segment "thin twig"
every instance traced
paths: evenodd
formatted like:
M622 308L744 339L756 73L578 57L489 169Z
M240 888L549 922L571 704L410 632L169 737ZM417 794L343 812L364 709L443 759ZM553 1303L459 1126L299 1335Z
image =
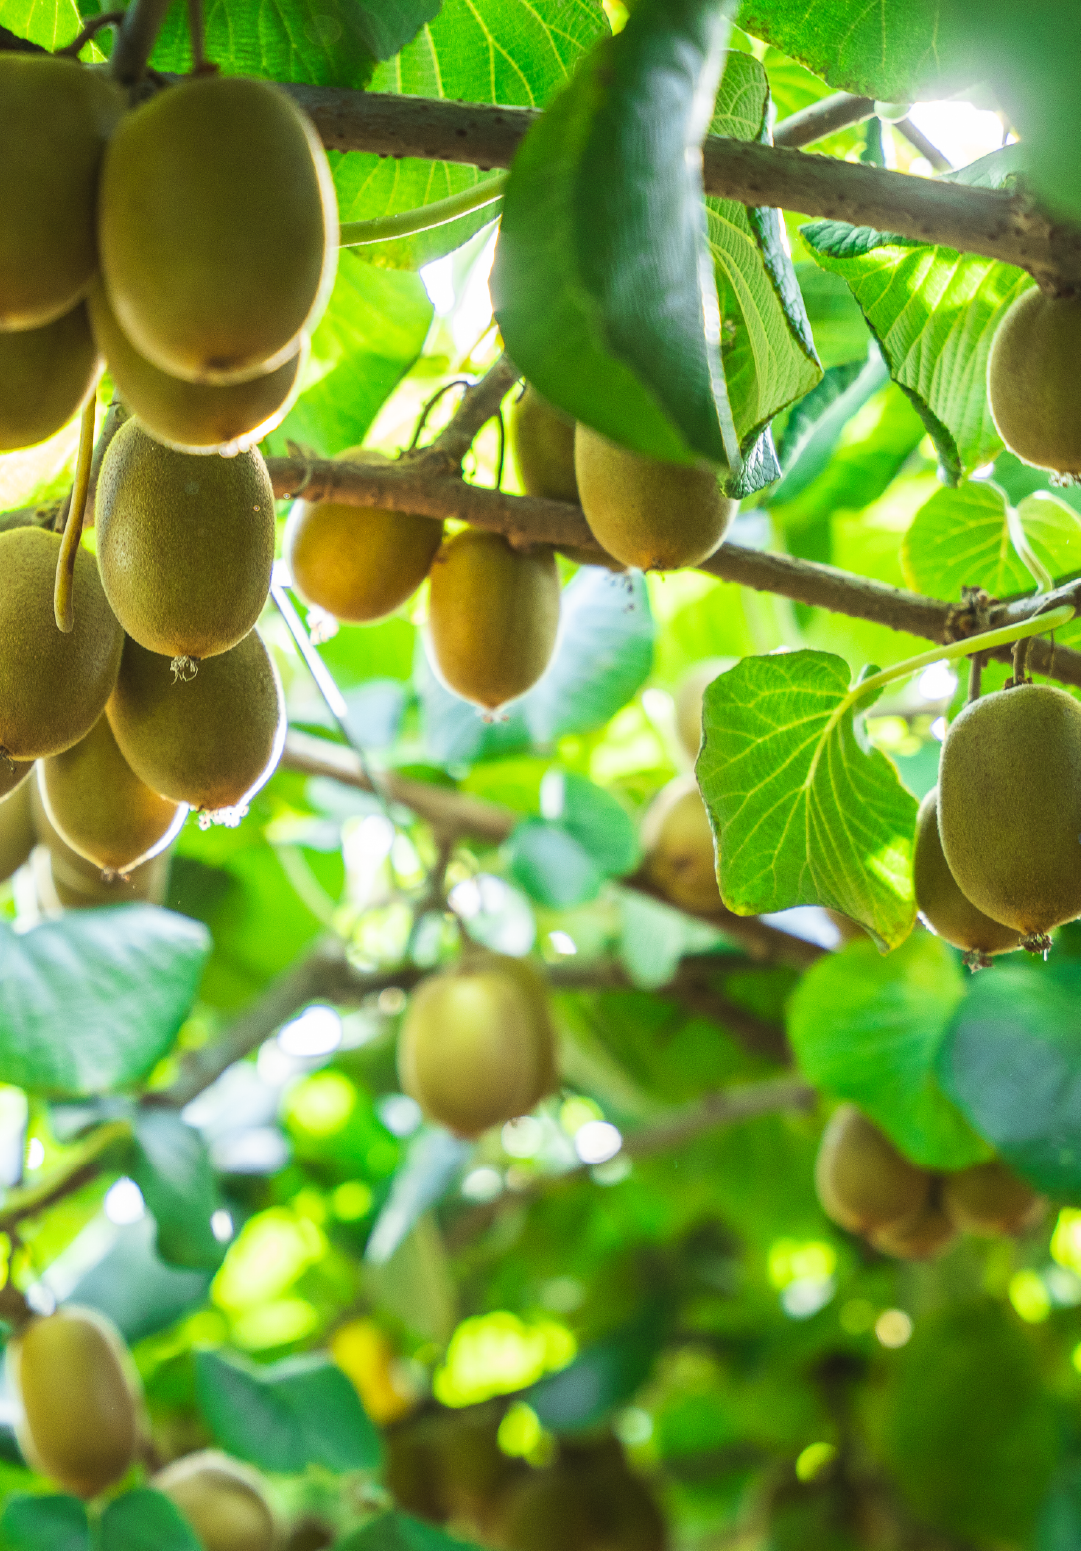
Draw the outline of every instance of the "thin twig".
M953 171L953 164L923 133L910 119L904 119L894 124L893 128L921 154L936 173Z
M63 633L70 634L74 627L74 573L81 537L89 487L94 445L94 432L96 412L96 395L92 392L83 410L80 425L80 437L75 477L55 574L54 593L54 615L57 627Z
M78 1189L102 1167L108 1154L130 1141L132 1133L129 1121L118 1120L105 1123L94 1130L82 1145L71 1153L66 1160L41 1181L6 1192L0 1203L0 1232L7 1231L22 1219L38 1214L56 1201Z
M190 41L192 53L192 75L204 73L207 69L205 54L205 34L203 0L187 0L187 6Z
M970 704L979 699L982 692L982 673L987 659L985 653L975 653L969 660L969 675L967 701Z
M788 116L776 125L773 136L774 145L792 148L800 148L865 121L874 115L875 107L873 99L838 91Z
M72 43L57 51L57 57L69 57L76 58L85 46L95 38L98 32L109 27L115 27L123 22L125 15L124 10L116 10L96 16L89 21Z
M130 86L138 84L144 76L148 62L171 4L171 0L131 0L118 33L109 64L111 76L121 85Z

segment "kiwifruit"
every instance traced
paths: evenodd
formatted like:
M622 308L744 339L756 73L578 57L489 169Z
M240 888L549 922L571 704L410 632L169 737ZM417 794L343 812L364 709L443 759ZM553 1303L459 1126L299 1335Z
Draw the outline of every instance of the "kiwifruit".
M53 606L54 581L61 541L59 535L34 527L19 527L0 534L0 662L0 757L23 761L64 751L82 738L96 722L116 682L124 636L108 604L93 556L81 548L77 553L74 574L74 629L64 634L56 628Z
M65 753L37 762L37 779L45 809L58 834L75 852L105 872L127 873L165 849L176 835L187 814L187 807L159 796L136 776L121 754L104 712L87 736Z
M125 632L142 646L169 659L207 660L236 646L253 628L269 593L275 543L275 510L272 484L261 453L255 447L229 458L179 453L150 437L131 419L115 434L102 463L95 502L98 564L105 593Z
M530 1473L508 1501L501 1523L501 1543L510 1551L663 1551L668 1544L664 1519L645 1482L629 1469L618 1445L611 1439L595 1445L562 1443L558 1462L546 1469Z
M118 394L146 431L166 445L183 452L233 454L257 443L279 424L295 401L308 351L305 339L279 367L242 383L223 385L189 382L160 370L135 349L114 318L99 278L92 289L87 302L95 339L107 360Z
M78 63L41 54L6 52L0 58L0 165L3 169L4 220L0 229L0 330L38 329L71 310L86 293L97 266L96 207L98 172L108 138L125 108L123 95L104 73L88 69Z
M736 659L729 657L713 657L694 664L681 676L674 693L677 734L690 759L696 760L700 751L702 735L703 694L714 679L734 665Z
M555 1045L545 990L530 967L521 961L496 954L471 955L457 967L430 977L413 993L399 1034L398 1071L404 1088L434 1120L463 1136L473 1136L529 1111L552 1086L555 1078Z
M1010 307L994 335L988 362L988 395L994 423L1009 450L1026 463L1068 475L1081 475L1081 421L1076 410L1076 362L1081 345L1081 297L1052 297L1035 287L1024 292Z
M32 447L57 433L73 418L94 390L102 364L91 330L86 305L79 302L71 311L41 327L18 332L0 332L0 453ZM0 55L1 66L8 56Z
M286 730L283 692L277 670L259 635L254 630L235 647L202 663L197 676L188 682L176 681L168 659L145 649L129 638L126 642L119 676L106 712L120 751L137 776L161 795L232 823L276 768Z
M28 859L34 847L36 839L32 820L29 783L24 782L0 800L0 880L9 879Z
M717 879L714 840L707 811L693 774L674 778L656 796L644 817L641 833L645 872L650 881L675 905L693 912L717 913L723 907Z
M322 608L339 620L354 623L368 622L392 613L414 593L428 574L443 537L443 521L413 514L330 502L295 502L283 536L283 552L296 590L308 604ZM355 447L339 455L339 460L357 464L385 464L390 461L378 451Z
M919 807L916 823L913 869L917 906L928 926L939 936L954 946L967 952L975 968L994 955L1018 949L1021 944L1019 932L994 920L976 908L963 894L948 866L942 847L938 823L938 787L926 794Z
M177 1460L155 1475L149 1484L169 1498L187 1519L204 1551L272 1551L276 1541L275 1518L257 1472L215 1450L206 1450Z
M0 800L2 800L22 784L30 774L34 765L34 761L17 761L0 757Z
M957 1228L936 1197L938 1192L933 1189L923 1207L912 1216L871 1231L868 1236L872 1245L882 1253L899 1259L912 1260L924 1260L934 1258L951 1245L957 1236Z
M822 1137L816 1161L815 1182L820 1203L829 1219L849 1231L865 1234L913 1221L927 1203L931 1182L930 1175L904 1157L887 1137L852 1104L842 1104L832 1115Z
M943 1183L943 1207L952 1222L960 1231L987 1236L1016 1236L1037 1225L1046 1213L1047 1200L999 1161L992 1160L946 1176Z
M523 488L528 495L578 503L578 494L574 457L575 421L543 398L531 385L527 385L523 394L512 404L508 419L509 439Z
M9 1340L6 1351L9 1380L22 1410L15 1428L21 1449L33 1468L81 1498L92 1498L124 1476L134 1461L139 1435L138 1379L121 1335L109 1321L92 1310L67 1306L48 1316L36 1318Z
M126 873L106 872L74 851L59 834L46 813L37 779L27 782L34 833L38 844L31 858L37 894L41 908L47 914L63 908L86 908L142 902L160 905L165 903L172 851L167 849Z
M560 586L554 552L547 546L516 550L501 534L466 528L444 542L432 563L429 605L429 631L436 666L448 685L459 694L491 710L525 692L541 677L552 655L558 630L560 606Z
M384 1479L386 1485L398 1506L404 1511L433 1523L445 1523L450 1511L440 1470L440 1448L445 1423L441 1415L420 1415L388 1427L383 1436L385 1451Z
M986 695L965 706L949 728L940 756L938 820L943 850L950 870L963 894L983 913L1023 934L1025 946L1044 949L1050 929L1081 914L1081 708L1065 691L1049 686L1026 684Z
M582 508L595 538L607 552L626 565L646 570L666 570L697 565L717 549L736 510L736 503L723 496L714 469L668 463L631 451L579 422L575 437L575 469Z
M326 155L307 117L277 85L236 76L204 75L160 92L125 117L110 143L102 168L99 215L101 265L108 301L121 328L138 352L161 370L190 381L237 382L272 371L295 353L301 333L315 325L333 286L338 249L336 197Z

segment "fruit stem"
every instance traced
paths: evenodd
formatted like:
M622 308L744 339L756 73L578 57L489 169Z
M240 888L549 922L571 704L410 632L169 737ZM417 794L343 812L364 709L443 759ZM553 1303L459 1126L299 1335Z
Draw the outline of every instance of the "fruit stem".
M82 413L76 470L69 509L57 562L54 590L54 614L57 627L62 633L71 633L74 625L73 582L75 565L84 522L93 453L96 407L96 392L92 392Z
M206 72L204 15L202 0L188 0L187 6L189 31L192 54L192 74L197 75Z
M340 243L343 247L364 245L410 236L444 225L465 215L501 201L509 174L501 173L459 193L415 209L375 219L343 223L340 228Z
M135 86L144 76L147 64L171 4L171 0L132 0L128 6L110 58L110 74L122 86Z
M970 662L967 702L972 703L980 698L982 690L982 672L987 660L985 653L979 652L972 655Z

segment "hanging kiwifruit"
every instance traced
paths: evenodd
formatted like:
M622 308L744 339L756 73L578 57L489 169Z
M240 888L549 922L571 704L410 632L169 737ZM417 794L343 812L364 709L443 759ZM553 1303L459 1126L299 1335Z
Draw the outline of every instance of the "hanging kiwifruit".
M595 538L608 553L625 564L645 570L665 570L696 565L710 555L721 542L735 512L737 504L723 495L714 469L669 463L630 451L580 423L576 428L575 457L577 484L583 510Z
M1081 420L1076 407L1076 363L1081 345L1081 297L1052 297L1034 286L1013 302L993 338L988 365L988 397L995 425L1007 446L1021 461L1066 475L1081 475Z
M682 676L674 692L677 734L690 759L696 760L701 748L703 703L705 691L716 678L734 665L737 659L728 657L707 658L692 665Z
M584 1444L563 1440L558 1461L547 1469L530 1473L509 1500L502 1516L500 1543L510 1551L665 1551L667 1540L664 1518L644 1481L629 1469L620 1446L612 1438Z
M523 488L528 495L578 503L578 494L574 455L575 421L543 398L531 385L527 385L523 394L512 404L508 419L509 440Z
M965 950L973 967L979 967L992 956L1018 949L1022 943L1017 931L994 920L976 908L963 894L946 862L938 827L938 792L936 787L923 798L917 814L913 863L914 882L917 906L928 926L939 936L957 948Z
M156 1474L150 1484L172 1501L192 1527L203 1551L274 1551L277 1525L258 1472L215 1450L206 1450L179 1459Z
M22 784L30 774L34 766L34 761L17 761L6 758L0 756L0 800L2 800Z
M1047 1211L1047 1200L999 1161L992 1160L946 1176L943 1185L943 1207L955 1227L964 1232L987 1236L1017 1236L1038 1224Z
M98 174L106 143L125 108L124 96L104 72L88 69L77 62L38 53L6 52L0 55L0 160L4 209L0 232L0 330L36 329L70 311L86 293L97 266L96 207Z
M849 1231L870 1235L888 1227L905 1225L915 1220L929 1199L931 1175L905 1158L882 1132L850 1104L843 1104L834 1112L822 1136L816 1161L815 1180L819 1200L828 1218Z
M46 813L37 778L27 782L34 833L38 844L30 858L40 909L47 915L61 909L77 909L136 903L165 904L172 850L166 849L127 873L106 872L74 851L59 834Z
M552 656L558 629L561 596L554 552L547 546L516 550L501 534L466 528L444 542L432 565L429 606L430 641L437 668L448 685L459 694L491 710L525 692L539 679Z
M9 879L28 859L34 847L36 838L32 818L29 783L24 782L0 800L0 880Z
M66 750L84 736L97 721L116 680L124 636L106 600L94 558L85 549L77 552L74 574L74 630L65 634L56 629L53 604L54 584L61 536L35 527L21 527L0 533L0 752L0 757L24 761Z
M125 632L142 646L169 659L204 660L235 647L254 627L268 595L274 558L275 520L273 489L263 456L255 447L229 458L181 453L149 437L133 419L118 430L102 463L95 502L98 564L106 595Z
M127 873L165 849L178 832L187 814L187 808L158 795L141 781L122 757L104 712L88 735L66 752L37 762L37 779L45 809L58 834L75 852L105 872Z
M113 316L100 279L94 285L87 301L95 339L106 359L118 393L145 430L161 442L182 452L234 454L256 444L280 423L296 398L308 350L305 339L278 368L241 383L225 385L189 382L160 370L134 348Z
M44 326L19 332L0 332L0 453L32 447L57 433L76 415L96 386L102 364L90 327L86 306L80 302L69 312ZM0 65L9 56L0 55Z
M196 676L186 683L175 678L168 658L146 650L129 638L126 642L119 676L106 712L120 751L137 776L160 795L232 822L272 773L280 756L286 729L283 692L277 670L259 635L254 630L235 647L202 663Z
M68 1306L47 1317L36 1318L10 1339L6 1348L8 1379L21 1407L16 1430L21 1449L32 1467L79 1497L90 1499L122 1478L134 1461L138 1441L139 1391L137 1376L121 1335L111 1323L94 1311Z
M403 1087L433 1119L462 1136L476 1136L491 1126L527 1113L552 1086L556 1077L554 1036L544 987L528 964L499 954L470 953L459 966L430 977L413 993L399 1034L398 1065Z
M1081 706L1062 689L1026 684L986 695L965 706L948 730L940 756L938 823L945 858L962 893L983 913L1024 935L1024 946L1042 949L1049 945L1046 934L1055 926L1081 915Z
M913 1215L868 1232L869 1241L879 1252L899 1259L919 1261L934 1258L946 1250L957 1238L957 1226L943 1208L938 1181L931 1179L928 1197L923 1206Z
M717 913L722 909L722 902L717 880L714 841L708 813L693 774L674 778L658 794L648 809L642 824L641 841L645 859L644 866L647 877L672 904L693 912Z
M313 327L328 298L336 270L338 245L336 197L325 153L307 117L278 85L250 78L206 74L158 93L126 116L109 145L102 170L99 215L101 265L108 301L120 326L137 351L163 371L190 381L239 382L275 369L295 353L302 332Z
M296 590L308 604L324 609L340 621L355 623L370 622L393 612L417 590L429 571L442 539L443 521L413 514L331 502L295 502L283 537L283 552ZM339 455L339 460L359 464L386 464L390 461L378 451L355 447Z

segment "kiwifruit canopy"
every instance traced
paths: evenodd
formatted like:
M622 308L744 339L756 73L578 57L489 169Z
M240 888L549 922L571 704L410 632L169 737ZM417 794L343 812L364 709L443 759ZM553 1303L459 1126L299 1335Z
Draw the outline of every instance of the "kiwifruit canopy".
M177 1460L153 1477L151 1485L171 1499L193 1528L204 1551L273 1551L276 1539L275 1520L257 1473L216 1450L205 1450Z
M694 776L675 777L657 796L646 813L641 833L647 876L665 896L675 904L694 911L718 912L722 905L717 879L713 836L707 811Z
M1081 474L1081 418L1077 411L1077 362L1081 353L1081 297L1052 297L1033 286L1013 303L993 338L988 367L988 396L994 422L1007 447L1024 462L1066 474Z
M913 866L916 900L919 911L934 932L955 947L983 956L992 956L1020 948L1020 937L1017 931L994 920L976 908L963 894L948 866L942 847L938 824L938 787L924 796L917 813Z
M59 432L77 413L95 387L102 364L91 330L85 304L79 302L71 311L43 326L19 332L0 332L0 453L32 447ZM0 55L0 66L6 56Z
M930 1189L930 1175L904 1157L886 1136L853 1105L844 1103L834 1112L823 1135L816 1160L815 1179L820 1202L827 1215L842 1228L865 1234L914 1219L925 1205Z
M527 385L523 394L512 404L508 419L510 443L523 487L529 495L578 503L578 494L574 455L575 421L544 399L531 385Z

